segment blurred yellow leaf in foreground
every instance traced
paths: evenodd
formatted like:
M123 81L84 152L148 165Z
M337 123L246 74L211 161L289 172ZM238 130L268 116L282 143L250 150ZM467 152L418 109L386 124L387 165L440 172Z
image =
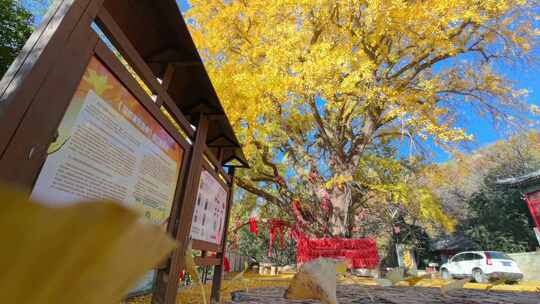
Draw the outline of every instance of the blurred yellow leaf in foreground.
M143 274L161 261L176 245L160 227L142 221L137 213L112 202L99 202L75 204L67 207L52 208L28 200L28 195L6 190L0 186L0 239L2 243L0 251L0 303L33 304L37 303L72 304L94 304L118 303Z

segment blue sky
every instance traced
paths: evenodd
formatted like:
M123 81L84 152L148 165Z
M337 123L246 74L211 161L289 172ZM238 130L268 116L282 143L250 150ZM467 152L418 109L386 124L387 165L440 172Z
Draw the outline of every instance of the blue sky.
M529 90L528 101L532 104L540 105L540 77L538 77L540 70L540 66L501 66L500 71L505 74L508 78L514 82L516 88ZM505 137L504 130L495 130L492 124L487 120L476 116L472 116L461 123L461 126L467 129L468 133L475 135L475 142L470 145L471 148L477 148L494 142ZM45 11L51 0L21 0L22 4L32 12L35 16L35 23L37 24L41 21L41 17ZM435 146L428 143L427 147L431 149L435 152L434 160L440 162L448 160L451 156ZM177 0L181 11L185 11L189 9L189 2L186 0ZM406 155L408 144L403 144L403 151Z

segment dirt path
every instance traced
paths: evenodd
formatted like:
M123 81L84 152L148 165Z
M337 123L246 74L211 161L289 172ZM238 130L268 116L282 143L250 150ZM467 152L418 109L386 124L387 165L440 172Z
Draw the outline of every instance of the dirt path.
M340 304L455 304L477 304L481 303L492 304L540 304L540 293L522 292L508 292L486 291L471 289L463 289L450 291L447 296L443 296L438 288L414 287L386 287L370 286L348 285L339 285L337 291L338 299ZM227 303L260 304L310 304L320 303L317 301L294 301L282 299L285 288L281 287L251 289L248 293L243 292L238 294L237 301Z

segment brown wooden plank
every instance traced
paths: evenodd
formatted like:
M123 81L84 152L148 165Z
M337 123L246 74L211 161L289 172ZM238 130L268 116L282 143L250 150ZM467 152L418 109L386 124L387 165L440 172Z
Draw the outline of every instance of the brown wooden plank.
M0 99L15 77L24 65L29 66L36 61L30 61L30 59L37 59L36 56L29 58L33 51L36 52L43 51L43 48L36 49L36 44L41 40L47 40L43 36L46 31L47 27L52 26L53 17L57 15L58 11L62 4L64 4L65 0L53 2L43 17L42 21L38 27L33 32L25 43L18 56L14 60L0 81ZM56 18L56 22L60 21Z
M196 257L195 256L194 261L197 266L212 266L221 264L221 259L217 257Z
M62 61L57 63L48 74L37 90L31 106L27 110L9 145L0 160L0 178L11 184L17 185L29 190L33 185L35 179L46 156L46 151L50 143L54 138L59 124L68 106L84 72L98 39L97 35L90 27L92 21L88 16L83 14L67 42L59 51ZM101 0L92 0L96 3Z
M212 139L208 140L208 141L207 145L210 147L228 147L237 148L238 146L230 139L225 135L224 134L220 134L220 135Z
M34 99L35 95L53 67L62 59L61 54L64 47L85 11L79 6L73 5L73 1L62 0L55 3L41 25L31 36L0 82L0 159L5 151L28 108Z
M190 155L192 146L188 144L189 148L185 148L185 150L178 180L175 192L175 195L167 228L168 233L174 238L178 229L179 219L179 212L181 203L181 197L183 190L184 192L183 186L184 186L183 182L186 177L189 164ZM165 77L162 84L165 90L167 89L171 82L171 77ZM171 72L174 71L174 67L171 66ZM160 107L159 103L157 106ZM169 69L169 65L167 68Z
M229 191L227 201L227 207L226 212L224 229L221 247L223 248L220 252L215 255L220 259L220 263L214 268L213 283L212 285L211 300L212 303L220 303L220 293L223 277L223 264L228 234L228 228L230 220L230 213L233 201L234 195L234 184L235 168L231 166L230 171L230 178Z
M191 150L191 144L187 150L184 153L179 176L177 182L174 198L167 226L167 232L171 237L175 238L177 232L179 227L179 212L182 201L181 200L181 196L184 190L185 191L183 182L186 178L187 172L189 166L189 162ZM161 269L161 277L159 271L157 278L162 278L164 274L168 273L171 261L171 257L168 257L160 266L159 264L159 269ZM168 71L170 75L174 71L174 67L172 65L168 65L162 85L166 90L171 82L171 76L167 77ZM158 102L157 104L158 108L160 106ZM158 284L155 285L156 289Z
M100 12L96 21L102 30L113 43L137 73L149 87L167 106L171 113L185 132L192 138L194 136L194 132L189 122L188 121L178 108L167 92L159 83L151 70L132 44L105 8L103 8Z
M196 201L197 192L202 166L204 149L208 127L208 121L202 114L200 116L194 144L190 154L190 163L185 181L184 190L182 196L182 202L179 214L179 227L176 236L178 244L177 250L174 251L171 261L170 267L166 270L159 272L155 291L152 298L152 303L171 304L175 303L180 272L185 266L184 256L187 248L189 235L190 233L193 214Z
M172 79L174 74L175 68L176 67L172 64L167 64L164 75L163 77L161 86L166 90L168 89L171 84ZM162 106L163 102L163 98L164 97L158 96L156 103L159 107Z
M210 251L215 252L220 252L222 249L220 245L215 244L208 242L200 240L194 240L196 239L192 240L192 248L196 250Z
M205 147L205 154L206 156L210 161L218 170L218 172L222 174L225 179L227 183L230 183L229 175L225 172L220 162L208 147Z

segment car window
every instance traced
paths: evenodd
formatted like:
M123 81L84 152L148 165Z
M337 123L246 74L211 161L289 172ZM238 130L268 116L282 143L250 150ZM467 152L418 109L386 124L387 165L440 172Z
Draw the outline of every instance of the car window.
M475 254L473 253L465 253L464 255L464 259L462 260L467 261L469 261L474 260L475 256Z
M464 254L459 254L457 255L452 258L452 262L459 262L464 260Z
M473 253L470 254L471 256L470 260L483 260L483 256L479 254Z
M509 256L504 253L500 252L492 251L488 251L490 252L486 252L486 256L491 259L509 260L512 260Z

